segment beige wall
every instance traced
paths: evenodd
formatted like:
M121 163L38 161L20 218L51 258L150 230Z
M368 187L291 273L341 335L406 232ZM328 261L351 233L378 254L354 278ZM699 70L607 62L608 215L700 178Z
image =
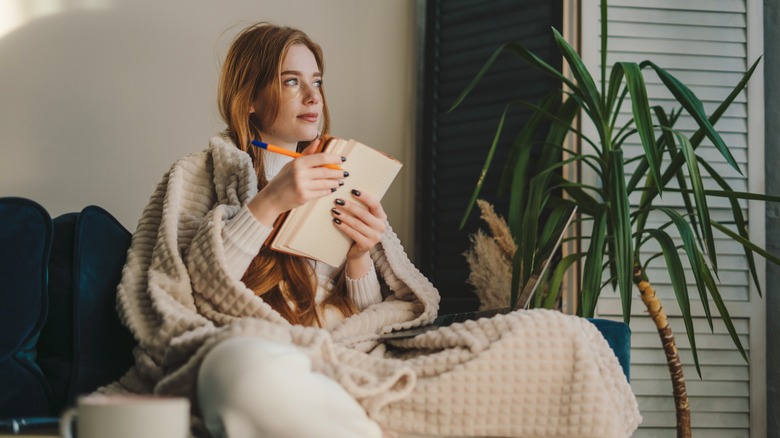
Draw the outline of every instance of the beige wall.
M333 135L353 138L388 152L407 164L383 203L397 232L406 244L411 235L413 158L412 148L414 115L413 76L414 0L288 0L284 1L238 0L225 1L145 0L3 0L0 10L0 196L24 196L38 201L54 216L96 203L111 212L132 231L158 180L175 159L206 147L209 136L223 127L215 107L218 68L229 42L239 29L258 20L300 27L323 46L326 57L326 84L331 111Z

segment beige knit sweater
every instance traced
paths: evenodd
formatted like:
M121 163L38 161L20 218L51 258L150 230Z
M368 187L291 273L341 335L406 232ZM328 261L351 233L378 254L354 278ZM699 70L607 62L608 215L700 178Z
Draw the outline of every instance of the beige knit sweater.
M336 380L364 406L367 412L387 430L430 435L552 437L628 437L641 421L635 398L610 347L593 325L582 319L550 311L523 311L448 327L396 343L390 350L376 340L380 333L432 322L438 311L439 291L412 265L390 226L371 255L385 288L385 300L353 316L332 331L291 325L239 280L263 242L262 227L245 207L256 192L257 181L249 158L220 134L212 138L208 149L177 161L158 185L135 231L118 292L118 308L122 321L130 328L139 344L135 351L135 366L119 381L103 390L187 396L195 403L195 382L199 364L206 353L220 341L237 336L253 336L296 345L312 359L314 369Z

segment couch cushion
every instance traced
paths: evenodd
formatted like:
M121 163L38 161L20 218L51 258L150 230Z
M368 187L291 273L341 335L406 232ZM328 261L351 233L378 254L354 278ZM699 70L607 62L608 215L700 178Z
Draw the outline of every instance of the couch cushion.
M0 304L0 386L0 418L22 416L45 415L49 413L49 388L42 372L36 363L36 342L46 317L47 307L47 266L52 236L52 228L50 216L40 204L23 198L7 197L0 199Z
M134 363L133 352L136 343L128 329L120 322L116 308L116 293L132 236L108 211L96 206L90 206L82 210L77 222L74 249L74 374L69 393L69 402L73 402L77 395L91 392L101 386L116 380L124 374Z
M133 363L132 350L135 344L128 330L120 323L115 307L116 291L130 242L130 233L111 215L100 207L88 206L79 213L71 213L54 218L54 246L50 262L50 302L49 320L41 335L39 346L39 362L51 384L54 393L53 414L73 403L78 395L92 392L100 386L118 379Z
M49 260L49 308L48 317L38 343L38 363L47 379L52 392L52 414L58 413L67 403L73 365L73 265L75 228L79 213L69 213L56 217L53 222L53 239L51 253Z

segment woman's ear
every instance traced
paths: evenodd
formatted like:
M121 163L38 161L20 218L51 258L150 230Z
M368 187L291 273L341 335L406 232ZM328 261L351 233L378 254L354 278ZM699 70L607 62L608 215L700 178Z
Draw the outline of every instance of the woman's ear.
M250 112L248 113L253 114L255 113L255 110L254 105L251 105L250 108Z

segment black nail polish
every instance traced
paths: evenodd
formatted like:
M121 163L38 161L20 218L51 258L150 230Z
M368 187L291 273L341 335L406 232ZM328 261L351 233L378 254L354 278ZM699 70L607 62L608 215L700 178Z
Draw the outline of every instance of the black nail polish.
M361 194L361 192L355 189L351 190L351 193L356 196L360 196Z
M342 162L345 162L347 160L346 157L342 156L340 157Z
M332 193L336 191L338 189L334 188L331 188L331 191Z
M333 222L335 222L337 224L341 224L342 222L341 220L337 218L333 218Z
M343 177L347 177L349 176L349 172L348 171L344 171L343 175L345 176Z
M345 205L345 201L339 198L338 198L334 200L337 205L343 206Z
M337 215L340 215L341 213L338 209L334 208L332 208L332 212Z
M339 186L343 186L345 184L344 181L340 181L338 182Z

